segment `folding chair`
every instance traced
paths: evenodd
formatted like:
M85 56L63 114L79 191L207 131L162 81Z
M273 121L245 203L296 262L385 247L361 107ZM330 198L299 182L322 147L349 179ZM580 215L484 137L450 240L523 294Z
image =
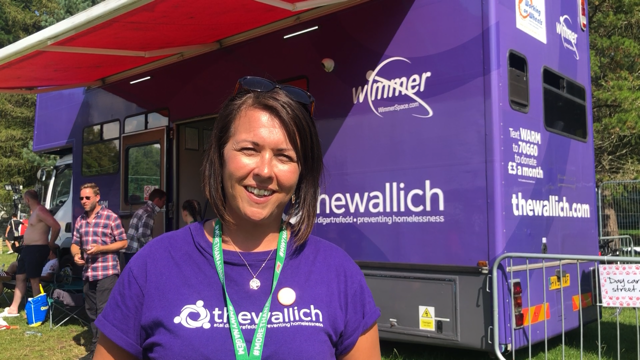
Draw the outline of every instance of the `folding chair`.
M0 281L2 281L3 287L3 291L0 297L5 299L10 305L11 303L7 295L10 291L15 293L15 288L16 284L15 275L10 276L2 271L0 274ZM40 283L45 293L49 293L52 289L53 283L46 281L41 281ZM31 283L28 278L26 281L27 285L26 290L26 297L32 297L33 293ZM19 238L21 244L22 236L15 238L17 239ZM19 252L16 261L18 261L20 257ZM37 291L38 295L41 291ZM24 302L24 299L21 301Z
M14 253L18 254L18 258L19 257L23 244L24 236L22 235L18 235L20 236L15 236L15 238L14 239L10 241L12 246L11 245L11 250L15 252Z
M56 277L56 281L53 286L49 295L49 315L50 329L54 329L60 326L69 320L73 318L77 319L83 326L89 326L88 322L81 318L80 315L85 308L84 303L83 282L81 277L73 276L71 268L66 267L60 271L60 275ZM57 322L57 325L53 325Z
M11 303L7 297L7 293L15 290L15 276L13 279L10 277L0 276L0 281L2 281L3 287L3 291L0 297L4 298L10 305ZM12 246L11 245L11 250L17 254L15 262L16 260L17 262L20 255L18 248L22 245L23 240L23 236L16 236L14 239L10 241Z
M2 283L3 287L3 291L1 295L0 296L5 299L6 303L7 302L10 306L11 302L7 296L7 292L8 293L15 290L15 280L11 280L10 277L7 281L3 279Z

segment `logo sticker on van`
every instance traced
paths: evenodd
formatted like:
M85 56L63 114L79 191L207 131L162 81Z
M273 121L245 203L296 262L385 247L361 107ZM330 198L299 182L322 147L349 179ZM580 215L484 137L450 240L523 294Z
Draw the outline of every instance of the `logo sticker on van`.
M559 22L556 22L556 30L557 34L561 36L562 41L564 48L573 51L575 59L578 60L579 56L576 45L578 36L576 32L573 31L568 28L567 23L571 25L572 23L571 19L566 15L559 17Z
M546 44L545 4L544 0L515 0L516 8L516 27L521 30L540 41Z
M419 97L416 94L425 90L427 78L431 77L431 72L421 72L410 75L387 79L382 75L384 67L391 62L400 61L412 64L408 59L400 57L392 57L382 62L372 71L367 72L366 77L368 81L364 86L354 87L352 91L354 104L362 103L366 101L376 115L383 117L383 113L388 112L406 110L410 109L413 116L421 118L430 118L433 114L432 109ZM408 97L412 102L396 103L390 106L388 103L397 99L402 99L406 101ZM374 105L374 101L387 99L387 103L383 106Z

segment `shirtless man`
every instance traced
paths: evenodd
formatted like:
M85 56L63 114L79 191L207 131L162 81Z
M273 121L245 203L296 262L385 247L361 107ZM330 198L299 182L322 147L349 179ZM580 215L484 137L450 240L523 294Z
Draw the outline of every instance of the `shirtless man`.
M29 190L24 193L24 198L25 204L31 209L31 216L29 219L29 225L24 235L24 247L18 260L18 265L16 273L16 286L13 301L11 306L0 313L0 317L5 316L17 316L18 312L18 308L23 297L26 293L26 279L29 278L32 286L32 292L36 295L39 293L41 272L43 267L47 262L50 250L57 247L55 242L59 235L60 229L60 225L45 207L40 204L36 190Z

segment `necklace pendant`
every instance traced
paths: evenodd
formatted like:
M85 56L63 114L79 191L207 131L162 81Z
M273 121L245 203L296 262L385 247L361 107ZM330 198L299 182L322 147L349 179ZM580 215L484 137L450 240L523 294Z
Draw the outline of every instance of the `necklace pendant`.
M256 290L261 286L260 282L257 278L253 278L250 282L250 284L249 284L251 289Z

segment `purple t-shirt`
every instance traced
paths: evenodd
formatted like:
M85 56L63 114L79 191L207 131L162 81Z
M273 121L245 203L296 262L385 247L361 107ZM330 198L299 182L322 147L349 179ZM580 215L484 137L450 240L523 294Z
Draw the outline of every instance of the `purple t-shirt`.
M121 275L104 310L95 322L100 331L121 347L139 358L172 359L231 359L235 358L226 312L224 293L216 271L212 255L212 244L206 237L201 223L194 223L179 230L167 233L153 240L134 256ZM303 246L295 248L290 240L285 262L272 299L262 359L331 359L347 353L353 348L361 334L375 323L380 314L360 269L342 249L322 239L311 236ZM246 344L250 348L258 318L271 290L275 258L275 252L257 276L262 286L257 290L250 289L249 282L253 277L236 251L223 250L226 283L229 296L236 311ZM258 271L271 251L242 253L254 273ZM278 300L277 293L287 286L296 294L295 303L284 307Z

